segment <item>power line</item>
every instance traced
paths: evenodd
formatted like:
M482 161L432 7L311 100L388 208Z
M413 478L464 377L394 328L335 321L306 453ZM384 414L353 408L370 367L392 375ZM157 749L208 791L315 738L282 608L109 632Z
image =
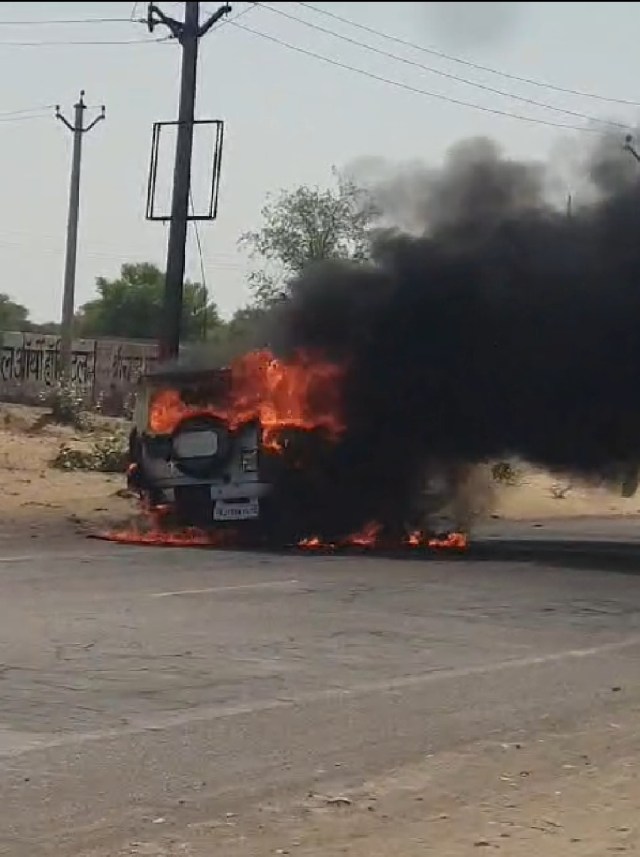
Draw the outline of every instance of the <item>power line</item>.
M130 23L133 18L107 17L96 17L92 18L68 19L6 20L0 20L0 26L15 26L56 25L90 24L97 23Z
M0 122L18 122L31 120L44 118L50 116L50 111L34 114L24 115L20 115L13 117L0 117Z
M27 108L10 111L0 112L0 122L17 122L43 118L50 115L50 112L55 105L45 105L41 107Z
M498 115L530 123L572 130L600 133L603 131L587 126L580 126L529 116L478 104L416 87L366 70L331 58L290 43L269 34L264 33L234 21L229 21L230 25L267 40L303 55L312 57L326 63L396 87L412 93L432 98L494 115Z
M34 235L33 230L19 229L8 230L3 228L1 234L0 243L17 247L30 246L37 252L43 249L52 252L57 252L65 248L60 243L60 235L42 232ZM88 250L83 249L83 254L114 259L125 259L129 257L144 255L143 247L123 249L121 245L92 244ZM238 261L239 257L238 252L217 252L214 257L216 261L209 260L208 267L238 269L247 267ZM48 249L44 246L47 241L49 245Z
M341 40L379 55L425 71L472 87L558 113L593 122L625 129L625 124L600 118L574 110L559 107L555 105L498 89L482 83L420 63L397 54L392 53L311 22L265 3L257 3L261 8Z
M200 232L198 224L196 220L193 220L192 223L194 231L198 253L202 284L206 290L207 289L206 282L206 276L204 264L202 244L201 243ZM189 200L192 217L195 216L195 212L192 192L190 188L189 193Z
M199 227L197 221L193 219L192 224L195 236L199 260L201 282L203 289L203 315L202 338L206 339L208 323L208 290L206 280L206 275ZM191 210L192 217L195 216L195 210L191 188L189 188L189 203Z
M172 37L150 38L127 40L70 40L36 41L0 41L0 47L45 47L68 46L95 46L106 45L104 46L143 44L152 44L170 41Z
M29 247L29 260L34 256L53 257L57 258L64 254L64 246L42 246L38 237L31 236L30 240L16 241L0 237L0 247L10 250L15 250L24 253L24 248ZM122 252L107 252L99 250L82 248L79 252L79 258L106 262L111 261L122 263L125 259L143 259L150 254L138 251ZM218 262L208 262L206 267L224 272L238 271L245 270L246 266L239 263L228 262L223 260Z
M0 118L5 117L9 118L12 117L17 117L26 114L37 112L49 111L56 106L53 104L44 105L35 107L18 109L6 111L0 111Z
M391 35L371 27L341 16L307 2L297 2L296 5L306 8L358 29L430 55L511 80L554 91L607 102L630 106L640 106L640 102L613 97L557 85L503 71L468 60Z

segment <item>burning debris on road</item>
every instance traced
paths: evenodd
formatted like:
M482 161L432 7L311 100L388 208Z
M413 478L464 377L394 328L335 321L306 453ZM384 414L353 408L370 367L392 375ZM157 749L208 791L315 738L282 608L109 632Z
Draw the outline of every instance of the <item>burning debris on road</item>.
M541 165L504 160L490 142L480 140L454 148L441 172L416 174L411 185L411 230L380 229L374 238L370 263L326 262L312 267L290 285L290 297L272 312L271 350L247 354L230 367L227 392L214 401L185 397L176 386L155 393L149 404L148 427L152 434L167 436L188 420L207 418L225 426L224 442L216 439L215 450L250 423L258 424L262 436L261 463L270 492L260 498L266 525L277 539L312 549L325 546L397 544L464 547L464 535L434 539L433 517L447 507L459 520L450 529L466 529L477 499L468 489L470 472L479 463L510 455L589 479L616 481L622 474L637 473L640 456L640 242L640 182L636 163L619 162L616 141L594 153L589 163L589 202L573 208L572 216L547 201L547 174ZM391 181L374 189L387 213L399 205L400 186ZM436 477L441 491L430 491Z

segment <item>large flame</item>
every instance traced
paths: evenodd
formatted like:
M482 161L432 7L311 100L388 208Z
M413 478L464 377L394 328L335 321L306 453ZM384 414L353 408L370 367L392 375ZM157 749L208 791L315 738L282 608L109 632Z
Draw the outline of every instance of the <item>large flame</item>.
M282 432L288 429L324 429L328 436L337 438L344 428L341 418L341 381L343 368L335 364L316 359L311 354L297 353L294 359L286 362L278 359L268 350L249 352L232 363L230 390L225 400L195 405L182 400L179 390L162 388L152 399L149 416L149 427L155 434L170 434L185 417L208 415L223 419L232 430L245 423L258 420L263 430L263 444L273 449L279 449Z

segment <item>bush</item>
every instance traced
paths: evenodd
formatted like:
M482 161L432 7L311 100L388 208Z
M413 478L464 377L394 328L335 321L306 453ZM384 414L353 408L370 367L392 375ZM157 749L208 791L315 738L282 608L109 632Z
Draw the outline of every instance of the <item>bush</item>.
M62 444L52 462L53 467L64 470L81 470L108 473L124 473L128 463L128 446L126 438L123 434L113 434L101 438L95 441L89 449L80 449L74 448L67 444Z
M573 488L573 483L570 481L566 483L554 482L550 487L550 494L553 499L565 499L567 495Z
M99 395L95 407L96 412L107 417L122 417L128 420L132 419L135 405L135 393L131 392L124 396L119 398L116 407L114 402L109 400L109 394L103 391Z
M492 476L495 482L512 487L519 485L522 481L522 473L515 465L508 461L500 461L492 465Z
M51 408L51 412L47 415L48 421L73 427L77 429L85 429L89 427L89 420L85 410L84 395L82 389L76 384L58 380L53 390L42 394L42 401Z

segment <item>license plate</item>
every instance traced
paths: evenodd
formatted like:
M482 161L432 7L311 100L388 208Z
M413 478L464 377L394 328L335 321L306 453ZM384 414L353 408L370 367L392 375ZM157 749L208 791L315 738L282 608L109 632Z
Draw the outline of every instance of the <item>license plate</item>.
M217 501L214 506L214 510L213 514L214 520L223 521L236 521L241 520L254 519L259 517L259 502L258 499L243 503L229 503L222 501Z

